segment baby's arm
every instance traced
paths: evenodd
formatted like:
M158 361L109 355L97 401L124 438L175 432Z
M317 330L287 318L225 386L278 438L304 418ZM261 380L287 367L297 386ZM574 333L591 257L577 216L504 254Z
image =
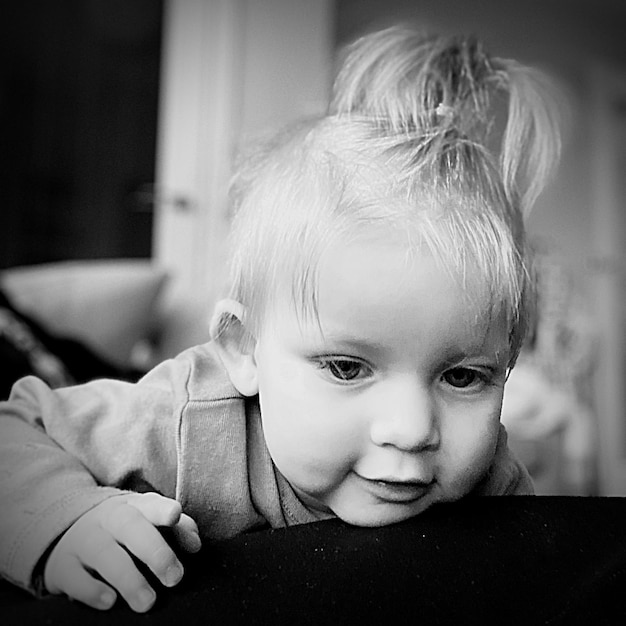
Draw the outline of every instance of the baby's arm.
M118 515L131 507L143 517L152 529L162 521L174 525L180 506L172 500L176 489L176 441L180 408L186 398L179 398L181 385L171 384L177 377L186 375L184 364L170 362L156 369L138 385L109 381L99 381L78 387L51 391L43 382L33 378L24 379L15 386L9 402L0 404L0 572L9 580L32 591L42 587L34 572L41 572L42 558L58 540L50 555L54 555L45 576L50 591L67 590L68 581L58 581L60 555L75 550L80 532L90 524L99 524L102 514L115 524L107 533L119 538ZM178 527L184 548L196 544L188 518L183 517ZM128 491L157 491L167 498L152 496L144 499ZM63 556L63 569L69 561Z
M53 548L46 562L44 573L44 585L50 593L64 593L95 608L109 609L117 597L113 589L118 591L134 611L147 611L156 599L155 593L132 559L131 554L148 567L164 586L169 587L178 583L183 576L183 568L176 555L156 527L170 527L178 544L188 551L195 552L201 547L196 523L183 513L177 502L154 493L120 495L108 499L87 512L70 527Z

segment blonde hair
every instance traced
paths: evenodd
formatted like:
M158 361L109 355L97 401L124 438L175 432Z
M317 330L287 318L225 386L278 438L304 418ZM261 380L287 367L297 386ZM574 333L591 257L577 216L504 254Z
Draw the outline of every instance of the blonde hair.
M526 330L532 299L523 221L555 166L560 148L556 108L544 76L513 61L489 57L478 41L470 37L429 37L403 25L363 36L349 47L335 82L328 115L290 128L248 153L233 182L235 214L232 227L231 297L246 306L246 326L257 330L279 289L289 287L298 313L316 315L316 266L326 246L352 238L361 227L388 232L389 227L405 231L417 247L425 244L449 271L463 280L469 263L476 268L488 293L491 313L505 313L510 326L511 366L519 352Z

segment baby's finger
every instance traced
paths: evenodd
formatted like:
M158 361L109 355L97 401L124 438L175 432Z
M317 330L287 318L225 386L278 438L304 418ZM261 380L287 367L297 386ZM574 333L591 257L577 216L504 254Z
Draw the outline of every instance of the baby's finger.
M155 493L149 493L133 495L127 502L139 510L150 522L157 526L166 527L172 527L174 536L178 544L188 552L198 552L202 546L197 525L193 519L187 515L182 513L182 508L178 502Z
M182 508L179 502L170 498L167 498L157 493L149 492L150 493L136 494L127 497L127 503L134 507L142 513L146 519L156 526L161 526L170 527L177 523L180 518L182 512Z
M52 569L47 574L47 578L55 582L46 582L46 587L51 594L63 593L72 599L80 601L93 608L101 610L107 610L114 604L117 596L114 590L104 583L91 576L76 557L68 555L62 555L57 561Z
M201 542L197 525L195 521L186 514L182 514L178 523L172 529L178 544L185 550L189 552L198 552L201 547Z
M134 611L143 612L149 610L156 600L156 594L139 571L129 554L119 545L114 541L110 541L106 548L102 545L97 549L85 556L84 565L94 570L107 582L116 589Z
M171 587L178 583L183 575L183 568L175 553L157 529L144 516L137 508L125 504L117 509L105 522L107 530L115 540L121 544L151 570L164 586Z

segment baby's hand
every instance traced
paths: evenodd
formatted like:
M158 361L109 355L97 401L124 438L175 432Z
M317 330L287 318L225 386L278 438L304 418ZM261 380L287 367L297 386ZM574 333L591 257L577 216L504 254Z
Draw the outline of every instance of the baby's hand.
M200 540L196 523L183 513L179 503L156 493L114 495L80 517L65 533L51 551L44 568L44 583L48 591L54 594L63 593L94 608L107 609L114 605L117 590L134 611L146 612L154 603L157 596L135 564L131 555L147 565L163 585L170 587L176 585L183 575L183 567L173 551L156 527L170 527L180 547L193 553L200 549Z

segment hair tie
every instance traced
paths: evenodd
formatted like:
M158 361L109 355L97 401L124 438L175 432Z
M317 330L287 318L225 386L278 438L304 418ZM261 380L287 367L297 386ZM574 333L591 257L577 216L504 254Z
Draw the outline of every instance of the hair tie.
M435 109L435 113L438 118L440 122L450 123L453 118L455 113L454 108L441 102Z

